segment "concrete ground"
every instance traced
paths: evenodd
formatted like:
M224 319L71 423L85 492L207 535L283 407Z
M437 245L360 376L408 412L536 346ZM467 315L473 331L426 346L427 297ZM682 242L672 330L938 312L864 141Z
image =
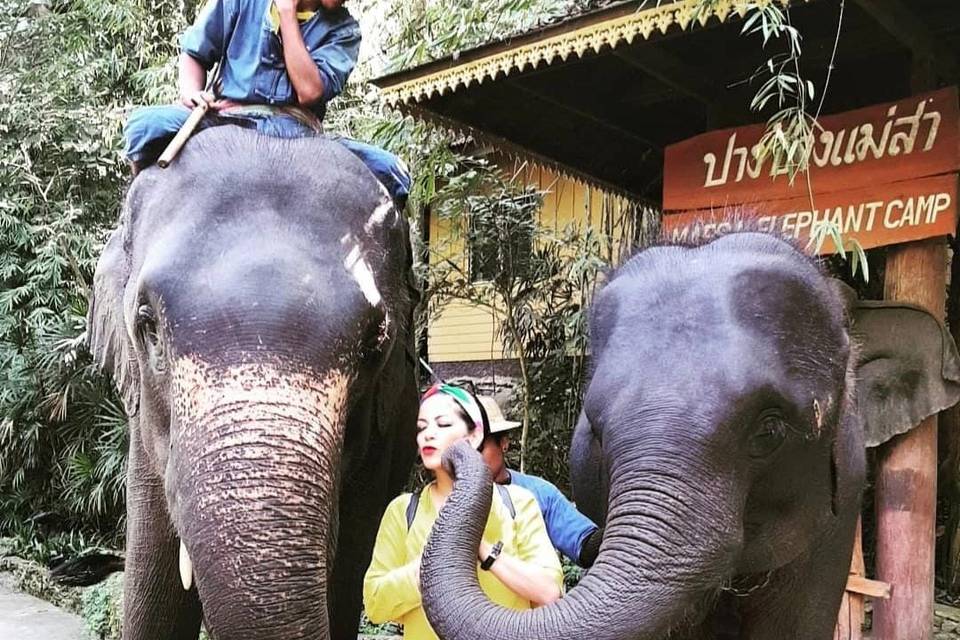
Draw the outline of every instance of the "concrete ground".
M78 616L64 611L44 601L22 593L14 589L11 583L9 574L0 572L0 640L81 640L85 638L82 621Z

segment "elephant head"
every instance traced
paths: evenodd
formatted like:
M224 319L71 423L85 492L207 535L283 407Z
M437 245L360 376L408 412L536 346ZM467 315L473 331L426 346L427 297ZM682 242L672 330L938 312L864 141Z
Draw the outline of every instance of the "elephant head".
M572 446L572 472L577 505L606 527L597 562L575 589L555 604L526 612L500 610L488 601L476 608L475 551L490 495L485 472L471 451L458 447L449 457L458 481L433 531L422 564L423 607L441 639L591 638L596 640L731 637L769 640L830 638L847 575L865 469L863 435L855 403L857 350L849 335L849 314L838 291L812 261L787 242L761 233L732 234L698 247L662 246L641 251L617 272L594 300L591 321L592 374Z
M216 127L197 135L169 169L148 168L131 185L119 224L99 260L89 318L89 343L96 358L113 374L130 418L124 630L125 638L196 638L201 616L215 638L323 638L356 634L361 588L355 567L369 558L377 523L386 503L401 487L415 453L416 380L411 351L412 308L415 303L407 226L374 176L340 144L320 138L288 140L268 138L234 127Z

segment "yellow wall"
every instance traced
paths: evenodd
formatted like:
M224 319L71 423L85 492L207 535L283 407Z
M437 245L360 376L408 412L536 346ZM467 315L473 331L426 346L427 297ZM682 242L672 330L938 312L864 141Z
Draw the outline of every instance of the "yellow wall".
M550 170L539 166L514 164L509 174L514 175L519 170L518 179L546 193L539 221L559 233L572 223L592 226L610 240L609 252L603 256L615 263L621 248L620 238L624 233L623 219L633 216L633 205L625 199L561 176ZM488 310L459 301L448 303L428 324L428 349L430 362L471 361L510 358L498 338L498 326L496 320ZM440 221L434 215L430 222L431 263L436 263L446 257L462 253L462 243L448 221Z

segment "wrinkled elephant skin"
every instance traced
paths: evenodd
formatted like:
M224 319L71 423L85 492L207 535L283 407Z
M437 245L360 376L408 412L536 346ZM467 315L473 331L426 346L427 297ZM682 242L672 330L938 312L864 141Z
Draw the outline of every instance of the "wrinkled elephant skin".
M215 127L197 135L170 168L143 171L131 185L119 226L106 245L97 268L89 325L91 350L116 381L131 421L127 490L127 553L124 600L124 637L129 640L196 639L201 621L218 640L355 638L359 616L361 567L368 561L379 519L388 499L400 491L415 453L416 379L412 356L411 326L416 294L410 285L411 256L406 224L369 170L338 144L322 139L279 140L232 127Z

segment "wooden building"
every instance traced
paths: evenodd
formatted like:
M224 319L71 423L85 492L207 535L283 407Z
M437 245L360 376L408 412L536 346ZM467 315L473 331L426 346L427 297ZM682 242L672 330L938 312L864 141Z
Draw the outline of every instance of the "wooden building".
M506 173L543 194L543 203L537 223L556 234L573 227L583 229L590 227L610 235L610 249L604 258L611 262L618 261L620 252L629 248L628 240L636 234L635 226L638 220L642 225L644 215L654 219L660 212L649 205L609 191L548 166L502 155L496 164ZM481 374L490 369L483 363L500 362L497 373L503 376L511 371L511 354L505 350L499 338L498 321L489 310L465 302L453 300L428 325L428 355L431 362L439 365L443 371L459 374L476 373ZM432 215L428 222L432 261L458 259L469 261L475 258L465 240L461 229L450 229L451 222ZM470 272L470 264L463 264L464 271Z
M638 211L660 206L665 148L672 144L711 129L754 123L758 117L747 108L757 87L746 81L765 59L757 37L739 37L746 3L736 0L661 2L617 1L605 8L377 79L386 101L400 110L451 129L466 132L515 162L527 163L532 185L552 188L543 212L546 224L596 218L598 206L634 207ZM842 18L837 0L794 3L791 21L803 33L803 73L820 85L831 59L835 63L822 112L832 113L896 99L912 94L915 56L931 60L934 74L943 79L956 78L960 22L953 0L924 0L907 5L899 0L859 0L846 5ZM493 319L484 311L455 303L430 327L430 360L463 363L503 358ZM447 232L431 220L431 240L443 237Z
M544 221L592 220L612 201L621 212L662 207L667 148L709 131L755 123L762 118L748 109L757 87L749 78L766 59L757 36L740 36L749 3L743 0L625 0L566 20L377 79L385 101L404 112L453 130L465 132L513 162L526 163L528 183L553 189L542 214ZM960 82L960 4L955 0L775 0L790 5L790 20L802 35L802 75L814 81L819 93L828 79L821 113L832 114L900 100ZM877 482L882 486L887 473L907 472L910 490L877 498L881 535L878 564L893 587L893 598L875 606L875 637L885 640L929 639L933 591L932 512L920 509L904 517L893 502L928 504L935 489L937 423L935 416L883 447ZM919 303L942 319L947 250L942 226L928 238L909 237L887 250L885 297ZM429 346L431 360L465 364L503 357L490 317L470 307L453 306L430 327ZM431 241L447 233L436 221L431 221ZM946 181L955 217L956 182ZM955 114L956 92L945 97Z

